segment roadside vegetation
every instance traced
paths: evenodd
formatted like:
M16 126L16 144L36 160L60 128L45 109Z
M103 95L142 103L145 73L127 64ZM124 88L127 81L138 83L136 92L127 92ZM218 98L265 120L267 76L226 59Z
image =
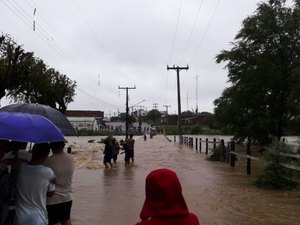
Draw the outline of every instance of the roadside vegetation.
M292 152L287 145L281 142L274 141L267 149L264 156L261 160L261 165L263 168L264 173L261 175L256 177L253 183L255 186L268 189L273 189L292 190L297 188L297 182L294 180L296 179L300 180L300 171L290 170L282 165L291 165L300 166L300 160L292 158L287 156L287 154L291 154Z

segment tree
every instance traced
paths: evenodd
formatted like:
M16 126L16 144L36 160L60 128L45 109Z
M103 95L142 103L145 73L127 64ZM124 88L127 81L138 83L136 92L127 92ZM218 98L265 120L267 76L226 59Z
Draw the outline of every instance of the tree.
M119 116L119 120L122 122L126 122L126 113L120 113ZM128 115L128 123L131 124L135 122L136 122L135 116L134 118L132 115Z
M32 57L32 53L27 53L11 39L11 37L7 35L1 35L0 38L0 99L6 95L6 90L9 90L19 86L25 80L26 72L28 72L18 65L23 64Z
M253 15L248 17L243 21L241 30L237 34L230 50L222 50L216 58L217 63L223 62L227 62L228 76L231 86L225 89L220 97L214 101L215 106L215 113L218 120L223 127L229 128L234 134L236 138L242 139L249 138L264 143L269 143L272 136L280 138L289 120L299 120L300 110L300 6L300 0L295 0L292 6L288 7L285 0L270 0L266 3L259 3L256 11Z
M76 82L72 81L65 75L61 74L53 68L49 68L42 60L33 56L34 54L30 52L25 52L20 45L18 45L7 35L0 35L0 99L5 96L12 98L15 102L38 103L48 105L59 110L64 113L68 103L72 102L75 95Z
M153 109L149 111L145 118L147 121L151 121L156 124L156 123L160 121L162 115L157 109Z

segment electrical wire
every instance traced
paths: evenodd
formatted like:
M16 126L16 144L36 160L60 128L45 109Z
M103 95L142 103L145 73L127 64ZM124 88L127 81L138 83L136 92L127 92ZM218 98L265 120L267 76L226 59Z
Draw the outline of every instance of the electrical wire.
M221 0L218 0L218 1L215 7L212 15L207 26L206 27L204 32L201 38L199 43L196 48L188 64L192 64L191 63L197 54L207 33L214 18L216 14L218 8L220 4Z
M173 53L175 45L177 33L178 31L178 27L181 13L182 5L182 0L180 2L179 10L178 12L176 25L175 29L175 33L174 34L171 48L171 52L169 58L169 62L171 62L172 61Z
M82 19L87 26L87 27L92 35L94 39L95 39L97 44L100 49L105 55L112 63L113 64L115 64L113 59L107 54L107 51L102 44L96 33L93 28L90 24L86 18L86 17L78 5L75 0L72 0L72 2ZM107 83L111 86L108 88L113 89L114 87L114 86L109 80L103 84L107 84Z
M55 40L43 27L44 26L39 26L35 31L45 42L61 56L65 59L70 63L75 65L79 68L81 72L86 73L87 71L92 74L94 73L88 69L83 69L83 65L75 58L64 48L58 43ZM25 20L33 21L33 18L18 4L15 0L11 0L16 4L14 5L11 3L13 2L9 2L11 5L13 7L21 14ZM93 83L97 82L89 77L87 78L90 79L92 83ZM75 60L75 64L74 62Z
M197 10L196 17L195 17L193 25L187 41L184 49L183 54L180 60L181 63L184 59L188 48L190 44L191 39L195 29L196 25L198 21L198 16L199 18L200 13L203 3L204 0L201 0L201 1Z
M23 9L18 4L18 3L13 0L16 4L17 5L13 5L12 2L10 2L0 1L14 14L30 29L32 29L32 27L30 23L32 20L31 16L27 13L25 13ZM73 62L64 54L66 53L62 52L61 51L58 47L50 43L49 40L53 39L46 33L47 34L40 32L35 32L39 37L57 53L70 62ZM119 106L112 105L112 104L99 99L78 88L76 88L86 95L103 103L113 106L117 107ZM28 23L28 18L31 21L29 22ZM9 3L10 5L6 4Z

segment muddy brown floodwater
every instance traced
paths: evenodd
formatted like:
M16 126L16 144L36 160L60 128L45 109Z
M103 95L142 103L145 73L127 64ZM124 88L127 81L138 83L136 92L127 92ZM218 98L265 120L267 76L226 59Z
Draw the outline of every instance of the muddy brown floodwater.
M247 176L244 167L238 164L235 168L231 168L225 163L207 161L205 155L197 153L186 146L170 142L163 135L157 135L152 139L148 138L145 142L141 137L137 137L135 148L135 162L133 166L124 167L124 154L119 155L117 163L113 168L104 168L102 161L103 144L86 142L90 139L100 140L100 138L82 137L69 137L76 160L76 169L74 180L74 198L71 218L73 225L134 225L140 220L139 215L145 196L144 192L145 178L150 171L159 168L166 167L176 171L181 182L185 199L190 211L197 215L202 225L286 225L291 224L300 225L300 191L291 192L262 190L254 187L250 184L255 175Z

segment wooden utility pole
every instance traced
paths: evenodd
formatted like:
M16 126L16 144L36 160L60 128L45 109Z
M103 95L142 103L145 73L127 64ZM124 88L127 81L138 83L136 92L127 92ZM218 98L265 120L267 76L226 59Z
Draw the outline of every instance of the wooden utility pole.
M182 133L181 116L181 106L180 89L180 80L179 76L180 70L187 70L189 69L188 65L185 67L181 67L173 65L173 67L169 67L167 64L167 70L176 70L177 74L177 84L178 100L178 122L179 138L179 143L182 144Z
M126 89L126 137L125 137L127 140L128 136L129 125L128 118L129 111L128 100L128 90L131 89L136 89L136 86L132 87L120 87L119 85L118 89Z
M197 115L198 112L198 80L199 76L197 74L196 76L196 110L195 111Z
M170 105L164 105L162 106L166 108L166 115L168 115L168 108L172 106Z

